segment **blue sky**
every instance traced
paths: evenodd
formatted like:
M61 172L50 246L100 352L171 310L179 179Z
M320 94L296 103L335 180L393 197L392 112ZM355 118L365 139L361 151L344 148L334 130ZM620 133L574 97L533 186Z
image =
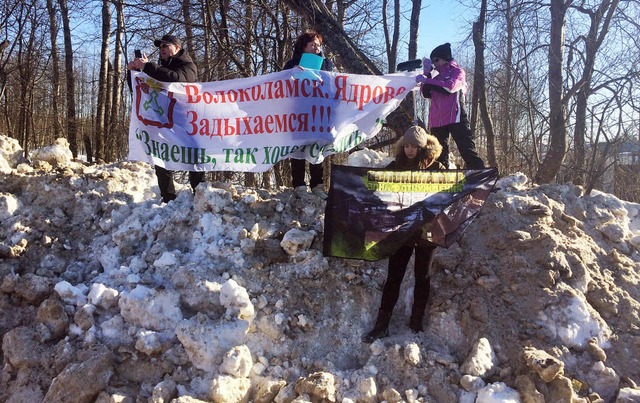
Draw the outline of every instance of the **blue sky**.
M479 10L470 9L453 0L448 1L444 0L423 0L420 18L420 25L418 43L418 57L428 56L432 49L441 44L446 42L450 42L454 51L454 58L456 55L455 49L459 47L460 42L464 40L471 32L471 21L476 19ZM410 0L402 0L403 8L410 10Z

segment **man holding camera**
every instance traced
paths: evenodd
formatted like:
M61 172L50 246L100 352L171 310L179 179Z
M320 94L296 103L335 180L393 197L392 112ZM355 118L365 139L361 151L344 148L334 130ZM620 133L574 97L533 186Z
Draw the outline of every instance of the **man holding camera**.
M172 35L165 35L161 39L154 40L154 45L159 48L160 58L158 63L149 62L146 54L138 54L127 66L128 70L138 70L143 72L152 78L164 82L197 82L197 67L191 58L181 46L180 40L176 37ZM167 203L176 198L176 192L173 177L173 172L159 166L155 166L155 170L163 202ZM191 186L194 191L198 184L204 180L204 172L189 171L189 181Z

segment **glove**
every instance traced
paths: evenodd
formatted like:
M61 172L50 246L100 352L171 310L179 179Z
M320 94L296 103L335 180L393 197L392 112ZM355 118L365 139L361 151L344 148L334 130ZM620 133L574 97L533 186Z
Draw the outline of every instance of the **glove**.
M433 68L432 61L428 58L424 58L423 61L423 71L424 75L429 76Z
M428 77L422 74L418 74L420 75L417 75L415 81L418 83L423 84L428 78Z

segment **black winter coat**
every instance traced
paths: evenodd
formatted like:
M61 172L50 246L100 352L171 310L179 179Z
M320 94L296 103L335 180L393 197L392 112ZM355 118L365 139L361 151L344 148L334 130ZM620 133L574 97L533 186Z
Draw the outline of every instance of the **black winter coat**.
M185 50L181 49L177 54L166 61L161 59L159 64L148 62L144 65L143 72L156 80L164 82L197 82L197 67ZM127 69L127 81L130 91L132 91L131 75L131 71Z
M143 72L150 76L150 77L163 82L197 82L197 68L190 56L186 53L185 49L180 49L180 51L174 56L165 61L161 59L160 64L152 63L147 63L144 65Z

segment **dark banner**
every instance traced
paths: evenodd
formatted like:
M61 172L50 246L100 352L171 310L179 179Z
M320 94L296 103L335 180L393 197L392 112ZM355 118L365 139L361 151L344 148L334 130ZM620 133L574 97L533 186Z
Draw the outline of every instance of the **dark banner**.
M498 175L497 168L477 170L417 171L390 171L381 169L332 165L331 184L326 206L323 251L325 256L359 259L375 261L385 258L396 252L402 245L419 243L432 244L446 248L453 244L477 215L496 182Z

